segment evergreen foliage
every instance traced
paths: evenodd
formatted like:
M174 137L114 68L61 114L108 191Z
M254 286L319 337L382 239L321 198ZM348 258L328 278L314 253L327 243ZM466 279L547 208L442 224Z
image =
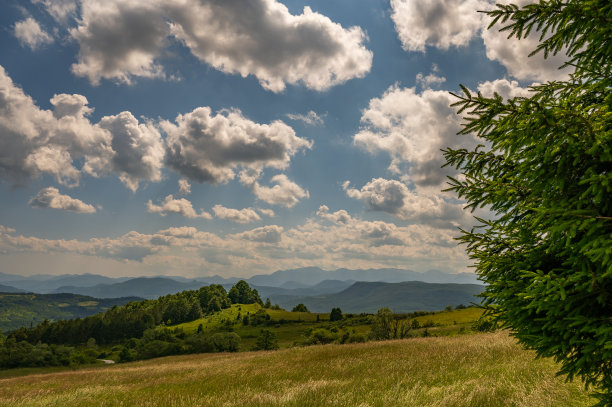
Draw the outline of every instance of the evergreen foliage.
M487 288L483 295L490 315L513 333L523 345L561 363L560 373L571 379L577 375L587 384L601 388L601 405L612 404L612 66L612 3L607 0L549 0L523 6L501 5L486 14L494 18L491 25L501 24L510 37L524 38L531 32L541 33L540 44L533 53L542 52L547 56L563 51L570 57L565 65L576 69L567 81L557 81L531 86L531 97L503 100L498 94L490 98L471 93L465 86L456 104L466 121L460 134L473 133L483 141L476 149L446 149L444 153L448 164L460 170L464 177L450 180L450 189L467 201L467 208L487 207L494 213L490 220L478 218L479 225L471 230L463 230L460 240L476 263L477 272Z

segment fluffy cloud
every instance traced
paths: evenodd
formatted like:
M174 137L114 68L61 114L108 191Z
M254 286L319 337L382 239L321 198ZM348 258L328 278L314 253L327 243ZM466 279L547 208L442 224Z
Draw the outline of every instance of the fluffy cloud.
M280 242L282 238L283 227L272 225L266 226L257 228L244 232L234 235L236 237L240 239L248 240L256 242L268 243L272 244Z
M465 46L482 27L482 16L476 11L486 9L488 5L487 0L391 0L392 18L403 48L408 51L417 51L424 52L427 45L446 50L452 46Z
M556 55L550 55L545 59L542 52L529 57L529 54L536 49L539 43L539 39L540 33L535 31L526 38L519 40L515 38L507 39L508 31L500 32L497 26L489 30L483 30L482 35L486 49L486 54L489 59L498 61L508 70L508 74L519 80L528 81L538 81L542 82L552 80L567 80L569 74L573 68L567 67L562 70L557 69L568 59L565 53L561 52Z
M15 23L14 30L14 34L23 46L27 46L33 50L34 50L45 44L52 43L53 39L50 35L43 30L35 19L28 17L27 19Z
M155 62L165 45L170 31L160 9L161 2L144 0L125 1L121 0L112 0L101 2L94 0L83 0L81 6L81 16L78 26L70 30L71 35L79 44L78 62L72 65L72 71L75 75L87 77L92 84L97 85L102 78L113 79L121 82L130 83L132 76L147 77L160 77L164 75L162 67Z
M275 0L241 0L229 2L218 0L197 1L193 0L152 1L144 0L112 0L101 3L96 0L83 0L81 17L78 27L70 32L80 46L78 61L72 68L75 74L86 77L95 85L102 77L129 83L132 77L153 77L165 75L158 61L171 36L184 44L196 57L220 71L243 76L254 75L265 89L280 93L287 84L302 83L310 89L324 90L353 78L362 77L371 69L372 54L363 44L367 37L359 27L344 28L340 25L306 7L301 15L291 15L287 7Z
M219 218L232 221L238 223L249 223L254 221L261 220L261 218L252 208L236 209L223 207L222 205L216 205L212 208L215 215Z
M343 187L349 197L363 201L368 210L384 212L395 216L400 219L415 222L433 224L437 226L453 228L468 220L468 216L462 209L461 204L451 203L439 195L429 193L422 191L411 190L400 181L377 178L372 180L360 189L350 188L348 181L344 183Z
M450 105L455 100L445 91L436 91L427 89L418 94L414 88L400 88L392 85L381 97L370 100L368 108L363 111L361 119L362 128L354 137L354 143L373 153L379 151L387 152L392 159L389 169L394 173L408 173L410 181L420 186L439 185L445 181L450 172L440 168L445 162L440 149L461 145L465 147L474 142L470 136L456 136L460 128L461 118Z
M508 74L519 80L532 81L564 80L572 69L557 70L567 59L564 53L544 59L542 53L529 57L530 53L536 49L540 33L533 31L528 38L519 40L515 38L507 39L508 32L498 32L502 25L487 29L491 19L478 10L488 10L495 6L492 0L391 0L392 18L403 48L407 51L425 52L427 46L445 50L452 46L465 46L476 36L481 35L485 45L487 57L502 64L508 70ZM531 0L515 0L511 2L523 6L534 1Z
M84 95L55 94L51 101L54 110L40 109L29 96L16 86L0 65L0 152L0 180L21 184L45 174L52 175L59 183L69 186L78 185L82 173L98 176L114 173L132 190L138 188L139 182L144 180L157 181L161 179L164 151L163 142L159 133L150 123L142 124L127 111L115 116L105 116L96 124L92 123L87 116L93 111ZM81 169L77 168L77 162L82 162Z
M285 115L292 120L297 120L302 121L307 124L312 126L323 125L324 121L322 117L315 112L311 110L306 114L293 114L289 113Z
M61 194L57 188L52 187L48 187L40 190L35 197L34 197L28 202L31 206L39 208L49 208L58 209L80 213L95 213L96 209L91 205L85 203L78 199L73 198L67 195Z
M168 195L160 205L155 205L150 199L147 203L148 212L153 213L158 213L164 216L169 213L178 214L190 218L199 218L212 219L211 215L203 210L198 214L194 209L191 202L183 198L175 199L172 195Z
M268 124L258 124L243 117L240 111L223 111L213 116L209 107L200 107L189 113L177 117L176 124L166 121L161 122L161 126L167 134L167 162L170 167L186 178L200 182L223 183L233 179L237 167L260 169L264 167L285 168L294 154L301 149L311 147L312 143L296 136L292 128L279 121Z
M164 145L160 133L152 123L141 123L129 112L123 112L117 115L103 117L97 125L101 128L107 130L112 136L111 146L114 153L109 161L111 171L118 174L120 179L130 189L134 191L138 188L139 182L144 180L161 181L161 170L165 153ZM99 163L98 172L107 167L106 163Z
M433 72L426 75L419 73L416 76L416 83L423 89L429 88L433 85L435 86L440 85L446 81L446 77L438 76L437 74L439 70L434 63Z
M532 95L529 89L519 86L518 81L512 81L505 79L499 79L492 81L487 81L478 85L478 90L484 97L492 97L496 93L506 100L516 97L528 97Z
M289 208L294 207L302 198L309 198L309 192L292 181L284 174L279 174L271 178L271 182L276 185L268 187L260 185L257 180L248 180L245 176L241 176L241 182L249 187L258 199L272 205L280 205Z

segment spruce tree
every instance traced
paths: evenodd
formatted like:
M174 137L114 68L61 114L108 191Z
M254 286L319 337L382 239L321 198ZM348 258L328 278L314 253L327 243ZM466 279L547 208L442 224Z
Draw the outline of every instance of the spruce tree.
M474 134L483 142L475 149L448 149L444 151L447 164L458 169L462 176L450 179L450 189L467 201L467 208L487 207L493 214L486 219L477 218L479 224L471 230L463 230L460 239L475 262L476 271L487 287L483 295L488 312L525 346L536 351L539 356L552 357L561 364L560 373L571 379L576 376L599 389L600 405L612 405L612 67L612 3L608 0L550 0L524 6L500 5L487 13L492 19L491 26L500 26L512 37L520 40L530 34L540 33L540 43L533 53L542 52L546 57L562 51L569 55L566 64L574 69L568 80L549 82L532 86L530 96L503 100L498 94L491 97L473 93L463 86L456 105L466 120L460 134Z

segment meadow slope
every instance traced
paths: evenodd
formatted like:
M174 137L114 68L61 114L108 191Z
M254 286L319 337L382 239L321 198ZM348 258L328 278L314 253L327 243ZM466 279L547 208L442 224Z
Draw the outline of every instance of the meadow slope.
M499 333L424 338L346 345L331 345L293 348L271 352L249 352L234 354L211 354L176 356L112 366L0 379L0 405L7 406L299 406L478 406L586 406L594 404L579 382L565 383L563 379L554 375L558 367L548 359L534 359L534 353L522 350L508 334Z

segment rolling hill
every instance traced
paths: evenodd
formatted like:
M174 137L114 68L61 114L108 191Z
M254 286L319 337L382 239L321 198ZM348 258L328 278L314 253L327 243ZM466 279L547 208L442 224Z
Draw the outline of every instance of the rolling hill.
M9 294L0 294L0 331L7 332L25 326L36 325L46 319L52 321L62 319L69 319L88 316L104 311L115 305L122 305L129 302L142 300L142 298L132 297L105 299L94 298L87 296L72 294L35 294L29 293L23 294L17 293Z

